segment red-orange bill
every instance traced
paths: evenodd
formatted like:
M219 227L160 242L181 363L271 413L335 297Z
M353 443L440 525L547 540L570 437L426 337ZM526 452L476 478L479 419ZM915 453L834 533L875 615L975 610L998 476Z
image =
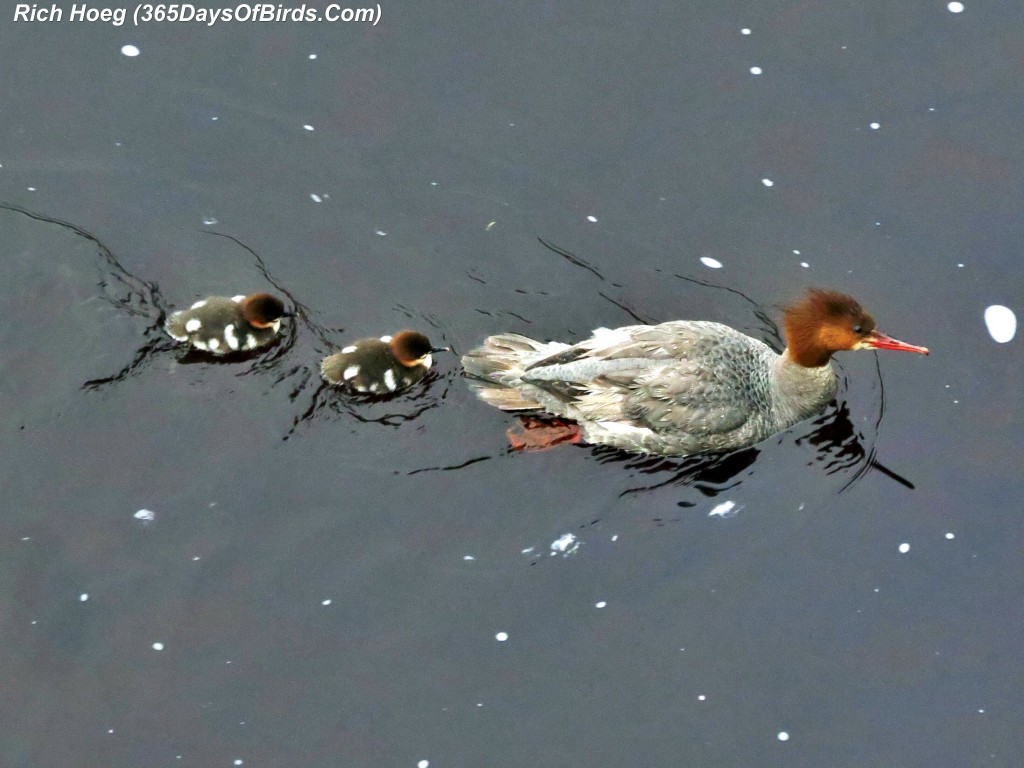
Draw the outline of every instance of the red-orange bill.
M873 348L917 353L926 355L930 352L926 347L909 344L890 337L878 331L873 331L868 339L868 344Z

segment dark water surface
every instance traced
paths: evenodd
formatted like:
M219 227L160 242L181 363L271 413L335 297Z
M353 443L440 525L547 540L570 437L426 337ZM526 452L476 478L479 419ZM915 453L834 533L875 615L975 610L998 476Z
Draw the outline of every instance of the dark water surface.
M1 208L0 467L4 492L0 531L0 766L77 766L1016 766L1024 764L1024 507L1021 338L996 344L981 317L993 303L1024 310L1020 248L1024 238L1024 14L1016 2L919 3L740 2L383 3L380 24L19 24L0 19L0 201L82 230ZM318 389L318 359L347 340L415 326L460 352L498 330L573 341L595 327L685 318L723 321L771 342L778 304L814 283L853 293L893 336L932 347L932 356L844 354L839 399L824 416L721 461L663 461L568 445L545 453L509 453L505 432L515 421L470 395L453 355L441 357L431 382L392 402L363 404ZM201 296L283 290L305 308L287 341L264 357L228 364L189 363L156 331L162 312Z

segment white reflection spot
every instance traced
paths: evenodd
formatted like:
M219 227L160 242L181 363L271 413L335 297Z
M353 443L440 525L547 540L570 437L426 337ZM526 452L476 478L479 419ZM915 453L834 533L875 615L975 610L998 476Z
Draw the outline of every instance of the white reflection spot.
M989 333L997 343L1006 343L1012 340L1016 334L1017 322L1014 312L1007 307L1000 305L991 305L984 310L984 320Z

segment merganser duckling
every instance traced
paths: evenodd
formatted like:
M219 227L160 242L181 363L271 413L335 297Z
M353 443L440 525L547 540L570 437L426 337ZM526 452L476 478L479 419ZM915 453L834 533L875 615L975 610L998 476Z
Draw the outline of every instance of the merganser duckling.
M278 298L266 293L258 293L249 296L239 295L232 297L211 296L196 302L187 309L175 312L166 320L165 329L174 340L187 343L193 348L216 355L251 351L270 344L279 334L281 327L281 318L286 315L284 303Z
M448 347L434 347L425 335L416 331L406 330L390 336L360 339L345 347L340 352L323 359L321 363L321 377L329 383L360 394L387 395L406 389L422 379L429 370L433 362L432 353L450 351Z
M788 345L781 355L760 341L716 322L680 321L595 330L590 338L571 346L560 342L542 343L514 333L491 336L461 359L478 397L503 410L551 414L577 421L585 441L637 452L676 456L745 448L823 411L836 393L836 377L830 362L833 352L861 349L885 349L928 354L928 349L893 339L877 330L873 319L854 299L832 290L810 289L802 300L784 308L784 327Z

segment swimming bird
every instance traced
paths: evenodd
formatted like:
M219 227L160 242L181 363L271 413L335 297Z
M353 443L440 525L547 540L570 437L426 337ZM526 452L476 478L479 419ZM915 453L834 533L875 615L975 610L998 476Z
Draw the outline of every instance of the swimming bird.
M878 330L872 317L853 298L835 291L811 288L802 299L784 308L785 350L779 355L762 342L717 322L685 321L596 329L588 339L572 345L556 342L545 343L512 333L493 335L462 358L464 369L479 398L503 410L521 413L543 413L577 421L585 441L635 452L677 456L745 448L823 411L836 393L836 377L830 362L833 353L846 350L883 349L928 354L928 349L893 339Z
M266 293L258 293L247 296L239 295L232 297L211 296L196 302L187 309L175 312L166 320L165 329L170 336L178 341L188 343L192 348L218 355L251 351L270 344L279 334L281 327L281 318L286 315L285 306L281 299Z
M449 347L435 347L425 335L415 331L405 330L392 335L360 339L344 347L340 352L323 359L321 363L321 377L329 383L360 394L387 395L406 389L422 379L428 372L433 362L432 353L450 351Z

